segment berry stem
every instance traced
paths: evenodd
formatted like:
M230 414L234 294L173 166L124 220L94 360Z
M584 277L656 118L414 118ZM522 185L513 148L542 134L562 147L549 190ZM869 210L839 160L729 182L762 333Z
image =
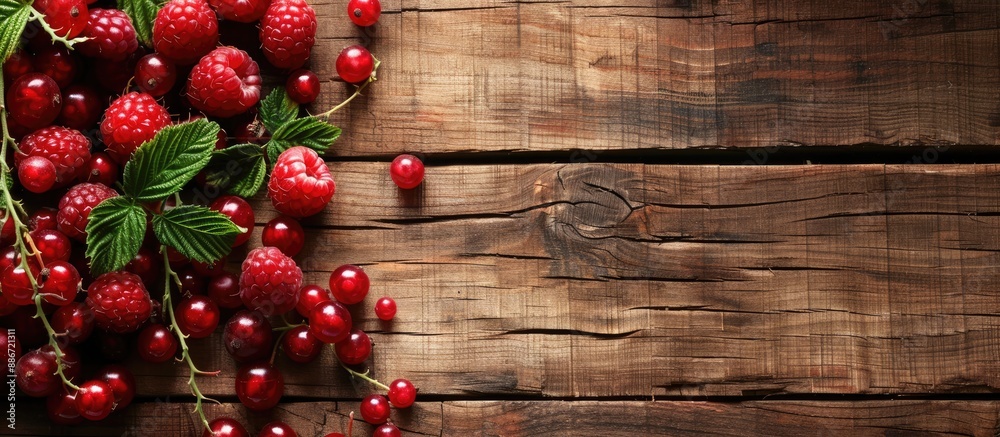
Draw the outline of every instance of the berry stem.
M68 49L73 50L73 46L78 43L88 40L90 38L80 37L70 39L57 35L55 30L49 25L45 19L45 15L39 12L33 8L29 8L29 21L33 20L38 22L54 42L59 42L65 45Z
M196 398L196 405L195 410L199 415L205 429L211 429L203 408L203 401L219 402L203 395L197 384L196 375L206 375L217 376L221 371L203 371L198 369L192 360L186 341L187 336L182 332L177 322L175 313L171 303L171 277L180 290L181 284L179 276L171 269L166 245L161 245L160 251L163 256L165 273L165 285L162 306L169 316L170 328L177 335L182 353L181 361L185 361L189 368L189 376L188 383L192 393Z
M317 118L322 117L330 117L335 112L347 105L353 100L360 95L365 88L371 83L377 80L377 75L376 77L377 70L380 64L379 60L373 56L374 62L374 66L370 77L362 84L356 87L356 89L354 93L341 103L327 111L320 114L316 115Z
M377 387L387 391L390 390L388 386L368 376L371 370L366 370L364 373L358 372L352 369L346 365L342 363L340 363L343 368L349 372L353 377L357 377L366 381Z

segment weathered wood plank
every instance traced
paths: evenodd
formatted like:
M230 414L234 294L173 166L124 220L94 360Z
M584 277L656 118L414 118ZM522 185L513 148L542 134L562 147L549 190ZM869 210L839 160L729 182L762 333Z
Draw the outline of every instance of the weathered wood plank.
M334 201L323 214L305 221L311 237L299 259L309 281L324 284L330 271L342 263L364 264L373 282L373 298L354 313L358 325L371 333L376 344L373 373L380 378L410 377L425 394L551 396L760 395L770 393L943 393L994 392L1000 385L1000 363L996 359L1000 336L1000 277L996 273L1000 243L999 166L817 166L749 167L615 165L460 166L431 167L424 187L408 194L389 183L385 164L339 163L331 166L339 187ZM284 361L289 396L350 397L358 395L328 350L319 364L298 367ZM232 395L234 368L216 338L192 342L203 368L224 370L218 378L202 378L206 393ZM143 366L139 392L151 396L187 392L182 365ZM372 316L371 301L381 294L394 295L401 309L396 321L384 326ZM255 199L261 223L275 215L264 198Z
M403 431L403 436L500 436L509 437L591 435L612 436L656 435L689 436L719 435L724 436L771 435L824 436L834 435L875 436L935 433L974 436L994 436L1000 426L1000 404L995 401L947 401L884 400L878 401L762 401L736 403L673 401L640 402L636 401L475 401L417 403L409 410L393 411L392 419ZM159 435L183 436L201 436L190 403L146 403L132 406L122 414L117 413L100 423L73 427L53 427L41 419L40 405L26 407L23 418L14 435L133 436L148 435L154 428ZM252 435L270 420L282 420L292 426L300 436L321 436L331 432L346 432L347 413L358 408L353 402L284 403L270 412L251 414L241 406L229 404L208 407L209 416L228 415L243 423ZM369 435L372 426L356 420L355 435Z
M715 147L762 147L782 144L809 145L948 143L1000 145L1000 14L991 0L871 0L845 5L833 2L735 1L633 1L628 4L598 0L555 2L503 2L476 0L386 0L380 25L369 31L345 24L341 2L316 4L322 23L311 67L323 78L335 79L334 59L343 46L363 42L384 61L379 82L362 99L334 118L346 131L332 154L373 156L409 151L428 153L468 151L555 151ZM317 110L330 107L351 93L346 84L330 83L315 106Z

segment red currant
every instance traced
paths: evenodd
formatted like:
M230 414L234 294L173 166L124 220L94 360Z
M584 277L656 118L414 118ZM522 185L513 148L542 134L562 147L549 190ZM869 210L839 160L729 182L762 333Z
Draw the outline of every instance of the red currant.
M156 363L160 363L165 362L173 358L176 353L178 346L178 341L171 331L165 326L161 324L151 324L139 332L138 341L138 350L140 357L147 362Z
M207 296L214 301L219 307L229 309L235 309L241 307L243 304L239 294L239 287L238 278L234 273L224 272L223 273L213 277L209 280L207 288Z
M275 421L265 424L258 436L259 437L297 437L297 433L288 425L279 421Z
M409 408L415 401L417 391L414 385L409 380L403 379L398 379L389 384L388 397L391 404L398 408Z
M309 330L308 326L298 326L288 331L282 338L282 347L288 357L293 361L299 363L306 363L314 361L322 351L324 344L313 336Z
M220 312L218 306L211 300L205 296L195 295L180 302L176 309L177 321L182 333L196 339L199 338L204 338L210 335L218 325L220 317Z
M229 195L218 197L210 206L210 208L227 216L238 226L245 228L245 232L238 235L231 247L236 247L243 244L250 238L255 222L254 212L250 204L240 197Z
M327 301L316 305L310 314L309 321L310 330L317 339L326 343L336 343L345 339L349 336L352 328L352 319L350 313L344 305L338 302Z
M300 252L304 244L305 238L305 234L304 230L297 220L289 216L281 215L268 222L262 232L262 242L264 246L271 246L276 247L289 257L293 257Z
M273 342L273 337L271 325L263 314L258 311L244 310L235 314L228 320L223 332L223 339L226 350L235 359L239 362L250 362L266 358L271 353Z
M25 51L20 49L12 54L3 64L3 70L4 86L8 85L21 76L33 72L34 70L31 56L24 52Z
M44 49L39 51L33 59L33 63L35 71L45 74L55 81L60 88L64 88L72 84L77 75L79 68L79 63L76 57L68 51L65 47L54 45L49 45Z
M360 406L360 411L363 418L366 422L375 425L379 425L384 423L388 420L390 413L390 406L389 402L384 396L377 394L373 394L364 398Z
M60 379L56 373L57 365L54 354L47 354L40 350L33 350L20 357L16 364L15 371L15 380L18 387L26 394L33 397L44 397L55 393L61 383Z
M372 349L372 343L370 337L364 332L358 329L354 329L348 338L335 344L335 351L338 358L342 363L349 365L356 365L362 363L370 356Z
M59 260L48 263L43 271L44 274L47 269L47 277L42 284L40 291L43 299L48 303L59 306L66 305L72 302L76 297L78 291L81 287L81 278L78 272L74 266L68 262Z
M362 268L354 265L343 265L332 271L329 281L330 290L336 300L346 305L351 305L359 303L367 296L370 286L369 278Z
M86 178L86 182L99 183L109 186L113 186L119 177L119 165L106 152L93 152L87 165Z
M390 297L382 297L376 302L374 310L376 315L380 320L389 321L395 317L397 310L396 302Z
M350 0L347 7L348 16L356 25L364 27L374 25L378 20L381 13L381 6L379 0Z
M392 424L387 423L379 426L373 432L372 437L401 437L401 433L398 427Z
M279 370L267 363L259 363L247 365L239 369L235 379L235 391L241 402L249 409L256 411L262 411L276 406L283 394L284 384L284 378Z
M115 399L114 394L111 388L107 383L97 380L91 380L80 385L80 388L76 395L76 405L82 417L89 420L95 421L103 419L109 415L113 409L115 404Z
M205 293L206 281L203 276L195 272L192 261L192 265L178 272L178 276L180 279L180 291L183 296L201 295Z
M122 409L128 406L134 398L136 389L136 381L132 372L125 366L115 364L111 364L102 368L97 374L96 379L103 381L110 387L114 395L116 405L116 409Z
M313 308L319 303L333 300L333 297L329 291L315 284L307 284L300 289L298 302L296 304L296 311L304 317L308 318Z
M423 180L425 169L421 160L412 155L407 154L403 154L396 157L392 162L390 166L390 176L394 183L401 189L412 189L418 186Z
M353 45L345 48L338 56L335 62L336 70L338 74L345 82L352 83L360 83L366 81L370 78L374 68L374 59L371 54L365 47L358 45Z
M87 4L84 0L36 0L31 6L45 16L45 20L55 31L56 35L67 38L76 38L87 27L89 19Z
M137 86L143 91L155 97L162 96L172 89L177 79L177 71L173 62L159 53L154 53L146 55L138 60L135 67L135 78Z
M85 132L96 125L103 113L101 97L95 89L90 86L77 84L69 86L62 91L62 106L57 119L58 124L74 129Z
M289 97L294 101L300 104L308 104L314 102L320 93L320 82L318 77L314 72L304 69L300 69L291 73L291 74L286 82L285 89Z
M243 425L236 420L228 417L221 417L213 420L209 423L209 428L203 432L202 437L250 437Z
M39 270L34 258L29 258L27 271L21 263L14 264L6 267L0 275L0 289L7 300L16 305L25 306L34 304L33 296L34 290L31 281L28 275L29 270L37 282L39 278Z
M62 97L58 86L54 80L41 73L30 73L22 76L13 83L8 91L6 99L8 115L17 123L30 130L34 130L50 125L59 114L62 106Z
M57 222L56 218L58 211L57 209L49 207L44 207L37 210L29 216L28 224L30 231L49 230L55 230L57 226Z
M18 178L22 185L29 191L36 193L43 193L51 189L55 184L57 178L55 165L47 158L39 156L29 156L21 161L17 167Z
M140 277L144 283L149 284L156 283L160 276L162 259L154 252L146 248L141 248L133 259L125 266L125 270L134 274Z
M37 230L29 232L35 246L39 250L43 262L47 264L54 261L69 261L72 251L72 244L69 238L57 230Z
M76 395L58 390L47 398L46 405L47 414L50 420L55 423L61 425L74 425L82 423L85 419L81 416L76 404Z
M68 344L79 344L89 338L93 331L95 324L93 313L89 306L82 302L74 302L57 309L53 314L50 321L53 330L59 338L65 339Z

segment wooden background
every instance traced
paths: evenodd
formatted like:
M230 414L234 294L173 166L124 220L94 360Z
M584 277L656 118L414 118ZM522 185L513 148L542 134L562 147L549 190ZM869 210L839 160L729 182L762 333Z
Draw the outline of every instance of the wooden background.
M1000 8L994 0L872 0L853 2L760 0L575 0L560 2L461 0L384 0L381 23L371 32L347 24L344 0L314 2L321 24L312 66L324 78L334 78L333 60L342 47L362 41L384 62L376 85L335 119L345 133L328 157L339 190L325 213L306 221L309 243L297 258L309 281L324 284L331 270L344 262L364 265L373 282L372 296L393 295L401 310L393 324L378 323L371 311L372 298L355 312L355 320L377 342L371 368L377 378L409 377L420 389L420 402L409 411L394 411L393 418L407 436L668 435L895 435L927 433L994 436L1000 428L1000 168L970 152L1000 145ZM287 379L285 403L265 415L249 413L233 396L234 367L216 336L193 345L201 368L222 369L220 377L199 379L205 393L225 401L209 412L236 416L254 432L271 419L283 419L307 437L343 430L347 415L370 387L351 383L327 349L319 363L303 366L279 359ZM27 403L19 413L18 434L139 435L198 435L183 365L134 365L139 375L139 403L99 424L63 430L45 423L41 405ZM413 192L400 192L389 182L387 161L400 152L419 152L429 165L425 185ZM314 109L326 109L350 94L346 84L328 85ZM265 197L254 199L261 225L275 215Z

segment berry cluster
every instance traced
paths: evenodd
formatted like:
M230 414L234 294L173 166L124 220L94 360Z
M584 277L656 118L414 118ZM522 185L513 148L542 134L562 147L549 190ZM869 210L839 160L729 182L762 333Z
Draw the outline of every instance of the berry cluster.
M300 116L300 105L313 104L320 92L321 79L307 68L317 31L316 13L305 0L169 0L160 8L150 8L151 2L120 0L121 11L105 0L36 0L31 4L0 0L9 15L2 25L19 27L24 44L12 45L2 56L0 215L0 324L17 329L17 338L0 337L0 346L14 351L16 386L27 396L45 397L50 420L60 425L100 420L130 405L137 386L131 370L119 364L133 345L140 359L152 363L184 361L191 370L189 384L207 435L249 435L239 421L224 417L209 421L201 408L204 397L194 376L219 373L199 370L189 352L188 341L208 337L221 327L226 350L239 365L234 392L250 410L267 410L280 402L285 381L274 361L279 348L294 363L315 361L328 343L346 371L385 392L366 397L359 406L361 417L375 427L374 436L400 436L400 430L389 421L391 407L406 408L415 402L416 387L404 378L385 385L354 368L368 361L374 347L369 335L354 326L348 306L364 302L371 284L361 267L344 265L331 272L329 289L305 283L295 260L305 245L305 230L298 220L321 212L334 196L335 182L321 155L341 131L322 120L354 99L375 80L379 62L364 46L347 46L336 60L337 75L356 90L342 103L318 115ZM259 42L266 62L288 74L285 84L264 97L260 64L241 48L220 44L220 18L259 27ZM255 213L246 199L265 187L268 198L281 215L268 222L261 232L262 246L249 249L238 274L226 270L229 249L246 244L255 226ZM392 181L402 189L416 188L423 179L424 165L413 155L401 155L388 168ZM349 0L346 14L358 27L375 25L382 10L378 0ZM388 322L396 315L396 303L384 296L375 303L375 317ZM274 422L258 435L296 435L288 425ZM26 205L13 197L21 190L40 195Z

